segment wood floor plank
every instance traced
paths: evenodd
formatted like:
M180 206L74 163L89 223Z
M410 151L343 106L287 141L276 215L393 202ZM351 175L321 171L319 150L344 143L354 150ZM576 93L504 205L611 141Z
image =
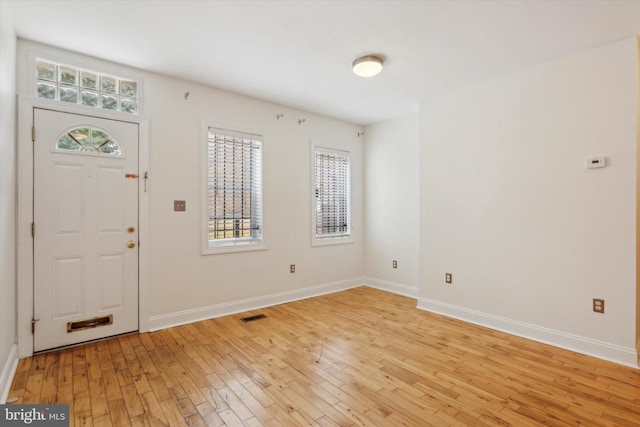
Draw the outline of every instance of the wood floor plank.
M169 390L172 397L178 408L178 409L185 419L198 412L193 402L189 398L183 387L179 385Z
M597 427L640 425L640 371L416 309L414 299L363 287L337 293L145 334L134 334L43 354L19 361L9 396L18 398L18 403L69 403L71 426L311 426L512 426L516 427L586 425ZM266 318L245 324L239 319L253 314L266 314Z
M206 421L200 416L201 415L197 413L190 416L185 419L186 424L190 427L208 427Z
M91 396L91 402L92 416L95 418L99 418L103 416L109 417L110 410L106 396L102 395L96 396Z
M224 426L224 422L218 415L216 410L207 402L201 404L196 407L198 412L209 427L217 427Z
M131 426L134 427L152 427L148 417L147 418L146 414L142 414L142 415L132 418L131 419Z
M93 427L95 424L91 413L86 411L74 411L74 416L71 418L73 421L72 425L76 427Z
M144 414L144 408L140 399L140 395L136 392L138 391L132 383L122 387L123 402L124 401L127 412L130 418L134 418Z
M149 357L156 368L157 374L162 380L167 388L173 387L179 384L177 380L171 371L166 362L160 350L155 349L148 353Z
M254 417L254 413L249 409L245 403L230 387L224 387L217 390L220 396L222 396L228 407L230 409L238 416L238 418L244 421Z
M244 386L249 383L242 384L239 382L230 382L228 385L229 389L235 394L242 403L250 412L253 416L255 418L262 423L267 423L272 422L273 418L270 412L266 410L262 403L255 399L254 396ZM246 423L249 420L245 420Z
M219 412L218 414L223 421L225 426L232 427L244 427L244 424L240 418L232 410L228 408Z
M116 400L122 398L121 387L119 383L117 374L115 370L111 369L112 370L105 370L102 372L107 398L109 400Z
M97 417L94 414L93 419L93 425L96 427L109 427L113 426L110 415L108 414Z
M169 390L164 383L163 378L157 377L149 380L149 384L159 402L167 399L171 397Z
M184 417L175 401L171 399L168 399L160 403L160 406L168 422L169 426L188 425Z
M109 409L112 422L113 426L123 427L131 425L130 419L128 414L124 400L125 399L120 399L112 400L108 401Z
M44 379L44 373L41 371L37 373L30 374L29 378L27 382L21 403L35 404L40 402L40 397L43 383Z
M163 412L162 408L155 395L153 392L147 392L140 396L144 411L149 421L152 426L157 426L164 427L169 425L166 417ZM169 401L170 399L165 400Z

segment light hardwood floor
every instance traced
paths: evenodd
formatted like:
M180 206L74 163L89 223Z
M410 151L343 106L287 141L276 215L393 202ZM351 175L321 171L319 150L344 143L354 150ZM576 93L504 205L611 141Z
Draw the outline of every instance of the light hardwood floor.
M640 426L640 371L418 310L416 300L365 287L232 316L224 317L151 333L131 335L20 360L10 395L20 398L17 403L71 403L72 426L146 425L195 426L354 426L493 426L498 425L527 426ZM239 318L263 312L268 318L245 324Z

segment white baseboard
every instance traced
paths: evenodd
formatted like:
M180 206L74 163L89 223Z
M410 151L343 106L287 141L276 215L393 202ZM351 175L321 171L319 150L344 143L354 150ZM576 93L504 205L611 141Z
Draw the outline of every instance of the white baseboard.
M443 315L529 339L613 362L634 368L638 368L638 354L636 350L567 333L505 318L436 301L418 297L418 308L427 311Z
M149 322L149 330L154 331L204 320L238 313L262 308L322 295L341 291L361 286L365 283L363 278L356 278L354 279L336 282L305 288L236 301L160 315L150 317Z
M12 347L7 359L0 374L0 403L4 404L8 398L11 386L17 367L18 363L17 352L17 346L15 343Z
M402 284L397 283L368 277L363 278L365 285L369 287L378 289L409 297L414 298L418 298L418 288L409 286Z

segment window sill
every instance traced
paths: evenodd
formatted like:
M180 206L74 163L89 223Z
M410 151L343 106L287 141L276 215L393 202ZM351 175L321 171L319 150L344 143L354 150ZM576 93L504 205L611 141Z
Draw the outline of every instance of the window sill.
M244 243L242 244L233 244L223 245L212 247L208 247L202 249L201 255L203 256L230 253L235 253L257 251L266 250L269 248L263 243Z
M335 245L350 244L354 243L353 236L344 236L342 237L332 237L320 238L312 237L311 245L312 247L321 246L328 246Z

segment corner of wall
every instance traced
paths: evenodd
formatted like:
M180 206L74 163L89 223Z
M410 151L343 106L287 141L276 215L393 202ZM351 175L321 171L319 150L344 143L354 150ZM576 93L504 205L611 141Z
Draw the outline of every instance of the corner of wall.
M18 363L17 350L17 345L14 344L11 348L9 355L3 367L0 371L0 404L4 404L9 396L11 386L17 367Z
M414 299L418 297L418 286L409 286L405 284L383 280L375 278L369 277L365 277L364 282L366 286L400 295L406 296Z
M419 160L419 113L414 113L370 125L365 128L366 137L364 151L365 175L364 184L365 201L365 275L370 278L374 287L409 296L416 297L419 280Z
M640 368L640 36L637 36L636 41L637 52L636 79L636 93L637 97L636 106L636 193L636 279L636 305L635 309L636 315L636 352L638 356L638 365Z
M16 58L17 38L12 22L9 3L2 1L0 6L0 150L3 154L0 158L0 370L0 402L4 403L10 387L17 364L17 322L16 313L17 301L16 292L17 278L16 271L17 197L16 120Z

